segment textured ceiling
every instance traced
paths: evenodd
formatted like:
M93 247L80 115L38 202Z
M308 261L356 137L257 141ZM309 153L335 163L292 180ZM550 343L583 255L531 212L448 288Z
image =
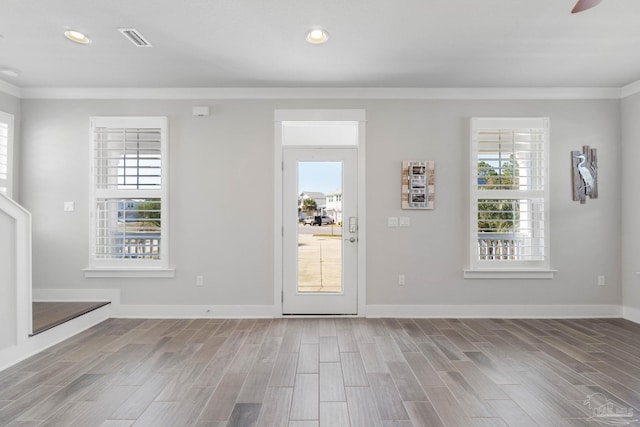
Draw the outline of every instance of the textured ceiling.
M239 0L0 0L0 67L20 71L19 77L0 75L0 79L22 88L57 87L102 88L142 87L147 88L234 87L413 87L417 88L564 87L621 87L640 79L640 0L606 0L592 10L572 15L573 0ZM319 46L309 45L304 39L307 29L320 24L330 32L330 42ZM154 47L136 48L117 31L124 27L138 29ZM87 46L72 44L61 35L67 27L83 31L94 40Z

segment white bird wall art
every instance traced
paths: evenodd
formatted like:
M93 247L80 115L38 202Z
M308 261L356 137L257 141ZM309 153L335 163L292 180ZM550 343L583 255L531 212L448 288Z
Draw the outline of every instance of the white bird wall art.
M597 150L589 148L589 146L583 146L582 152L578 151L572 151L572 167L573 189L573 200L578 201L582 204L586 203L586 197L588 196L593 199L598 197L597 180Z
M594 177L589 169L590 168L585 167L584 165L586 161L586 157L581 154L575 157L581 160L579 164L577 165L578 171L584 182L585 186L585 192L587 195L591 194L592 188L594 187L595 181Z

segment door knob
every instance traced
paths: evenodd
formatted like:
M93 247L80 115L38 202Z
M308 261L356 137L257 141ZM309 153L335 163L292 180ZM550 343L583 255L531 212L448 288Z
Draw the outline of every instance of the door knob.
M356 237L351 237L347 239L345 239L345 241L347 240L352 243L356 242Z

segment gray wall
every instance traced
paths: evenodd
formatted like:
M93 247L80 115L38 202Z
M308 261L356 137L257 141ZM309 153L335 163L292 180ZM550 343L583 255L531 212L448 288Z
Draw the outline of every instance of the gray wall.
M11 114L18 115L20 111L20 99L1 91L0 92L0 110L4 111Z
M23 100L22 184L24 204L32 211L34 228L34 288L121 288L123 304L207 304L270 305L273 301L273 112L280 108L365 108L367 116L367 304L621 304L620 189L620 102L616 100L580 101L436 101L430 100L278 101L107 101ZM549 116L551 120L551 240L552 267L559 270L554 280L464 280L461 273L468 264L468 123L471 116ZM84 279L81 270L87 264L89 121L91 115L167 115L170 123L171 262L177 269L176 279ZM436 166L436 201L434 211L409 212L400 210L400 166L402 159L434 159ZM570 151L581 149L582 144L598 148L600 198L583 205L571 200ZM387 216L410 216L411 228L387 228ZM191 106L211 105L211 118L192 118ZM76 201L76 212L62 212L63 201ZM407 286L400 288L397 284L397 274L406 274ZM205 287L195 288L195 275L204 275ZM597 275L606 275L606 287L596 286ZM255 175L246 174L247 164Z
M396 102L382 103L367 111L368 127L368 209L370 229L368 251L369 302L379 304L599 304L620 304L620 286L619 207L619 103L615 101L549 102L437 101L432 102ZM462 280L462 268L468 266L469 164L469 118L473 116L549 116L551 125L550 163L551 197L551 247L552 267L558 270L554 280ZM399 163L404 158L435 159L436 175L435 211L411 212L411 229L386 228L385 216L405 214L399 208ZM571 200L570 150L581 150L582 144L598 148L600 172L599 181L600 197L583 205ZM400 288L396 285L398 273L406 273L407 286ZM595 282L598 275L605 275L609 286L598 287Z
M640 145L638 141L640 133L640 93L627 98L622 101L622 147L624 154L621 165L622 171L622 192L624 196L621 201L623 216L622 226L624 231L622 238L622 246L623 260L622 269L623 291L623 301L625 306L640 310L640 289L638 285L639 279L636 273L640 271L640 248L637 244L640 240L640 230L638 226L638 211L640 207L640 193L638 189L640 182L637 163L640 156Z

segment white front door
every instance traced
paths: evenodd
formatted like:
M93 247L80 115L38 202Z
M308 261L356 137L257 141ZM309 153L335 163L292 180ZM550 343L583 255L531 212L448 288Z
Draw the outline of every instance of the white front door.
M357 148L283 148L283 314L357 314L358 267L357 170Z

